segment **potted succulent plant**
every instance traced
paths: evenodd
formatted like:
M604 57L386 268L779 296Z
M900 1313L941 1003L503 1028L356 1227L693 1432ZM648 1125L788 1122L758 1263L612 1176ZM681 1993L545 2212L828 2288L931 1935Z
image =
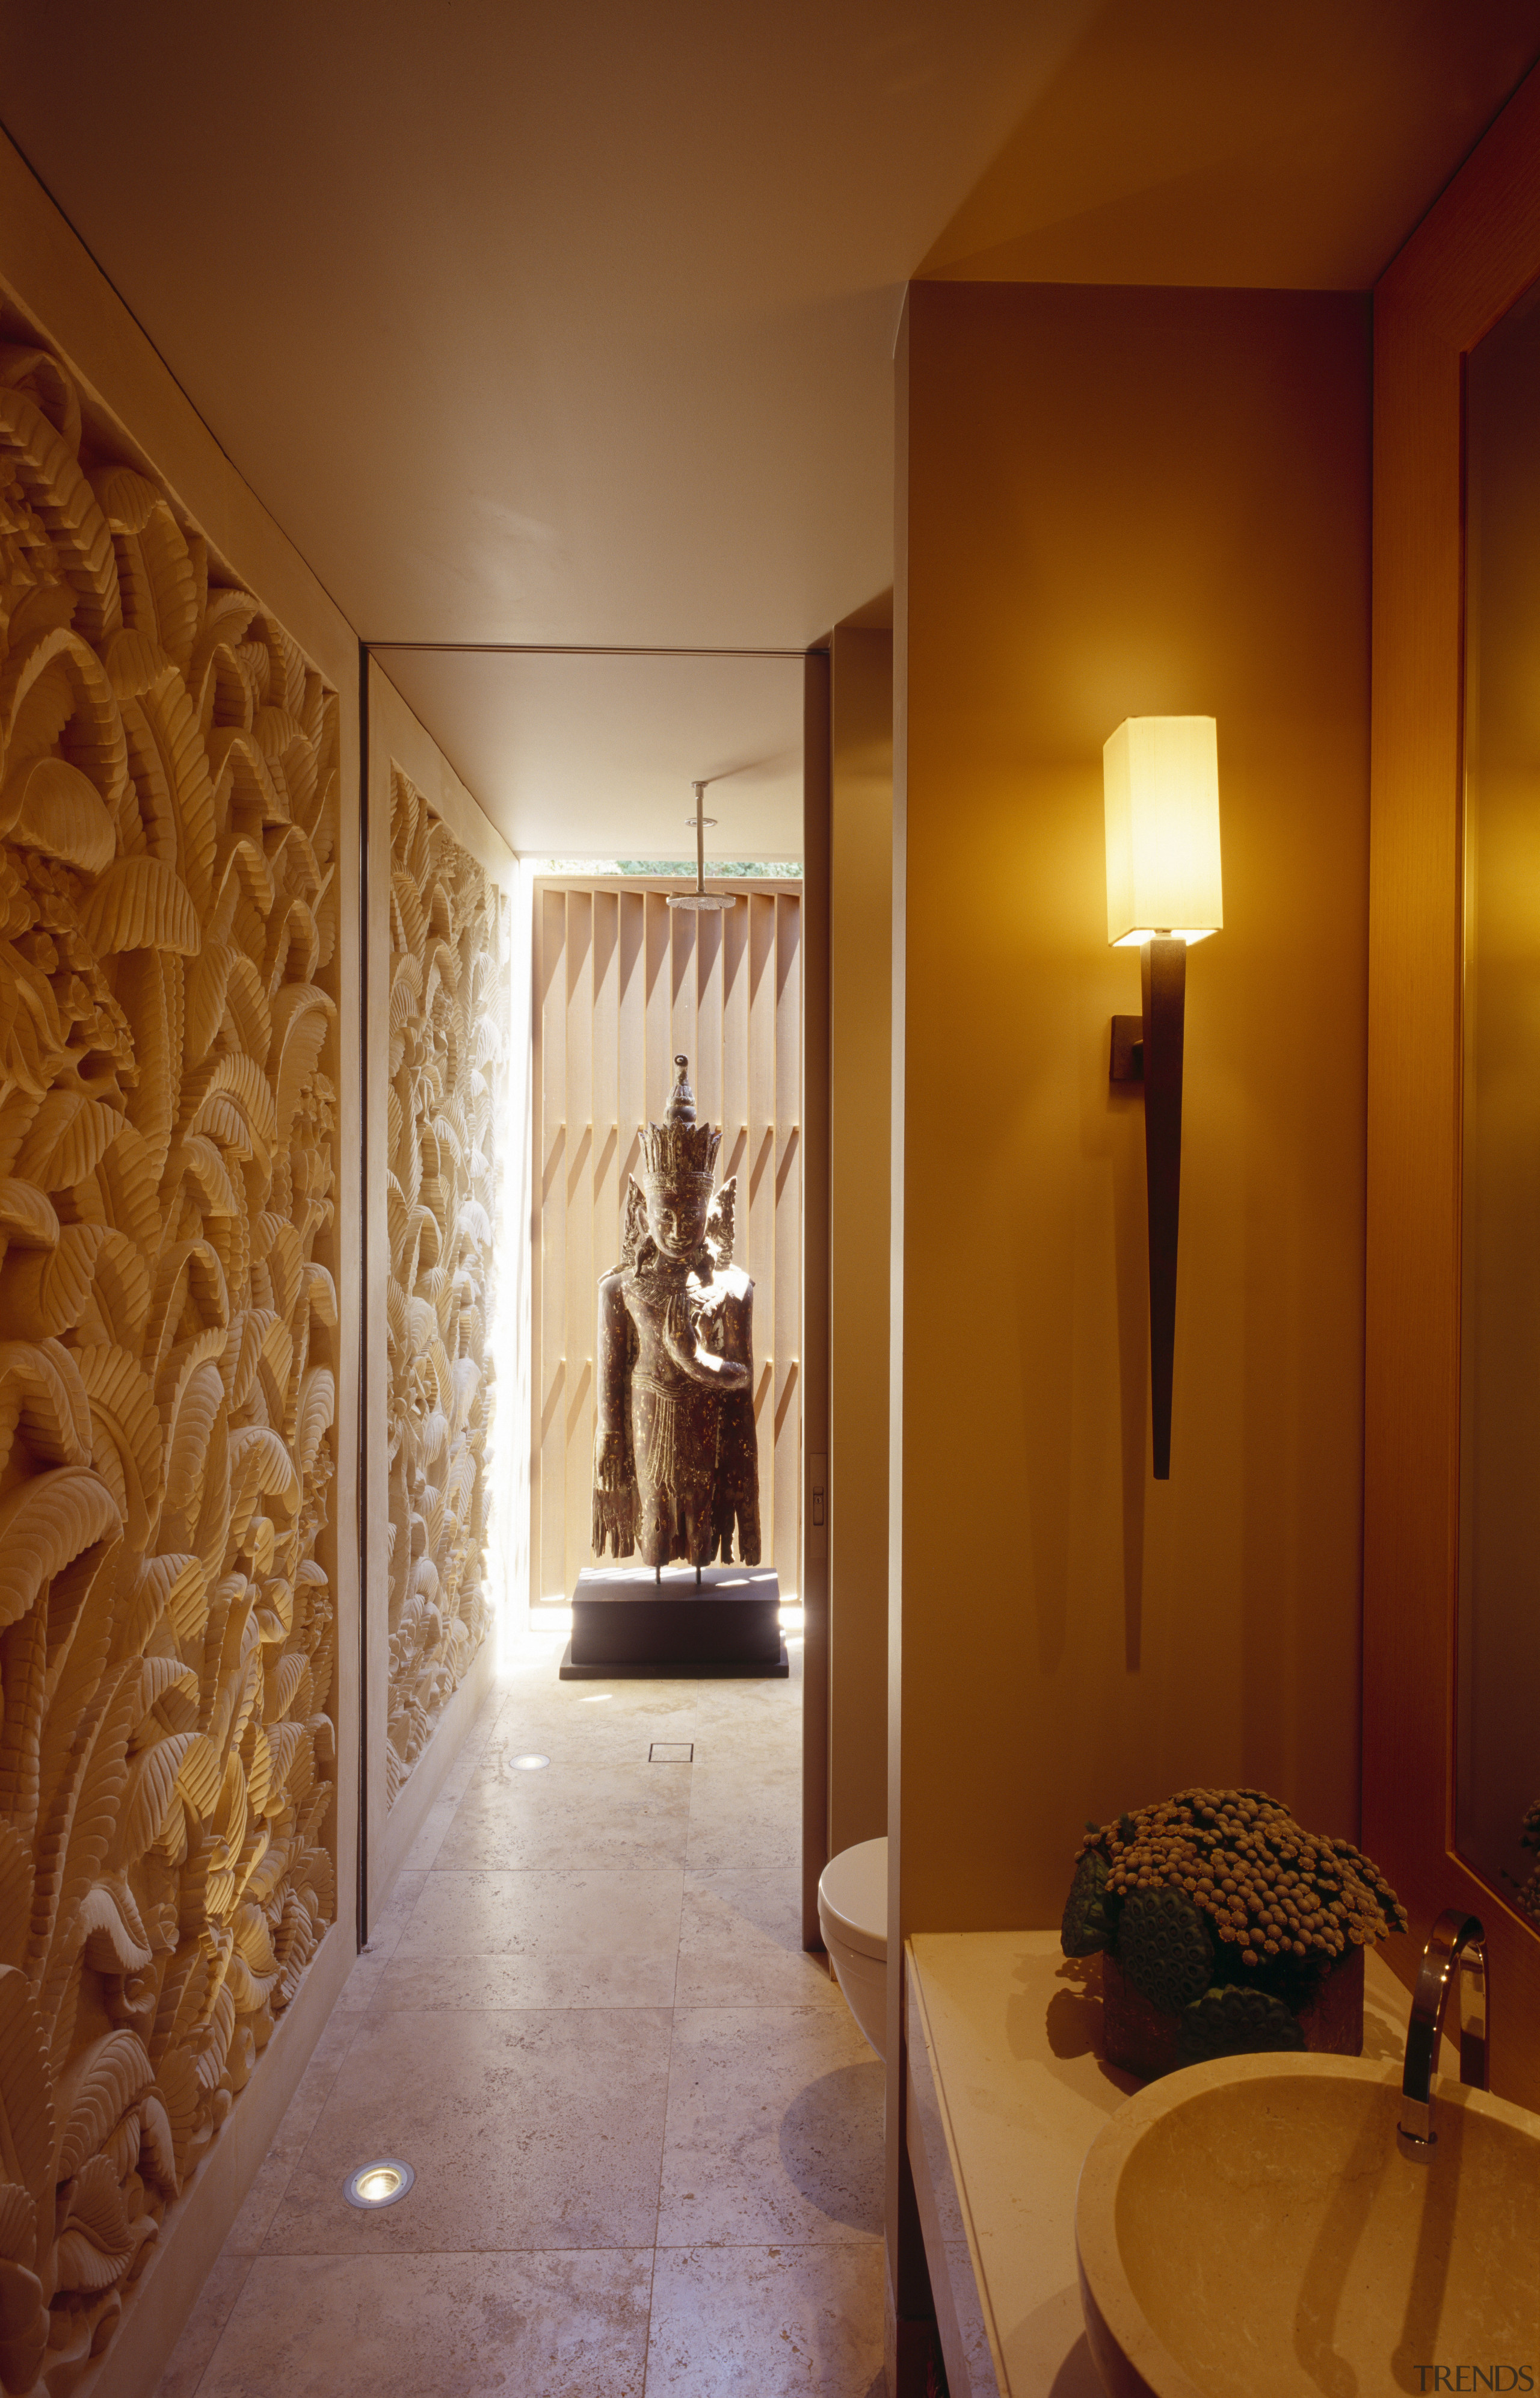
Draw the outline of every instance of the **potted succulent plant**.
M1362 2047L1362 1958L1365 1946L1406 1926L1407 1916L1376 1866L1351 1844L1307 1832L1281 1803L1256 1790L1192 1788L1104 1825L1086 1826L1064 1917L1062 1941L1067 1957L1102 1956L1105 2054L1108 2062L1148 2080L1186 2063L1222 2054L1290 2048L1359 2054Z

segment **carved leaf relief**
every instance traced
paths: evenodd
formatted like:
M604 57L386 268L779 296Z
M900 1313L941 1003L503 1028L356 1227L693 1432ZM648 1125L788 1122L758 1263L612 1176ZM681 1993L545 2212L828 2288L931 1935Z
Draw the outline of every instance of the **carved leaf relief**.
M336 1100L331 1081L339 702L252 595L211 581L205 543L138 469L84 448L79 397L61 365L41 349L0 346L0 2387L63 2395L105 2346L163 2219L245 2082L335 1911L335 1872L326 1844L336 1752L329 1708L337 1639L327 1516L334 1462Z
M489 1629L487 1442L491 1425L494 1370L490 1346L501 1124L499 1099L508 1026L507 902L400 771L393 771L387 1212L391 1263L387 1288L389 1628L388 1800L393 1801Z

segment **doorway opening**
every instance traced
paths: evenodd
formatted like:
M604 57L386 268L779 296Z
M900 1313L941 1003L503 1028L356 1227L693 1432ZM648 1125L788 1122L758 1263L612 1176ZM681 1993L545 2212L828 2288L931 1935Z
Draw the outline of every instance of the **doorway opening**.
M711 879L735 904L716 914L669 909L666 877L543 877L534 884L534 1139L529 1598L531 1630L562 1630L581 1569L592 1564L597 1283L621 1260L627 1192L640 1164L644 1126L662 1121L683 1055L701 1119L721 1127L718 1181L737 1180L735 1260L754 1282L752 1399L757 1454L762 1560L776 1567L788 1634L800 1633L802 1152L800 1106L802 883L795 871Z

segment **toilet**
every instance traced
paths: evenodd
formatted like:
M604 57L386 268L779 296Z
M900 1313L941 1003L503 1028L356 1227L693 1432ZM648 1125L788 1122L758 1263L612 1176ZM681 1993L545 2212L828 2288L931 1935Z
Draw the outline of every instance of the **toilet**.
M887 1994L888 1843L886 1836L853 1845L830 1860L821 1876L818 1892L819 1919L824 1940L843 1993L864 2034L879 2057L885 2054Z

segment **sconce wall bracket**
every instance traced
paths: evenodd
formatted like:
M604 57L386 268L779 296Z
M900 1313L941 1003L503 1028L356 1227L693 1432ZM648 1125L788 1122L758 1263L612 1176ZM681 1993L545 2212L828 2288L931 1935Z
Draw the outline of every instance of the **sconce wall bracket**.
M1142 1015L1122 1015L1112 1017L1109 1078L1115 1084L1144 1083L1144 1019Z
M1109 1073L1112 1083L1142 1085L1145 1099L1149 1286L1153 1474L1157 1480L1169 1479L1177 1268L1186 944L1180 938L1155 937L1141 947L1144 1015L1113 1017Z

